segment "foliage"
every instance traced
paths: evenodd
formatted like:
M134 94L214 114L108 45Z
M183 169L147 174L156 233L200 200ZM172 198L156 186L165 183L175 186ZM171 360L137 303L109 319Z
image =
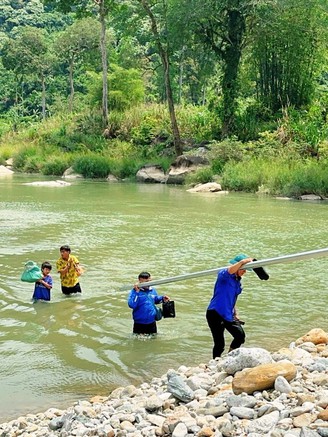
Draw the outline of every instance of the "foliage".
M14 168L26 173L39 173L41 166L42 161L40 157L39 151L37 147L29 146L30 147L25 147L21 149L13 155L13 162Z
M73 163L73 167L74 171L82 175L86 178L105 178L109 175L110 171L110 163L107 157L102 156L97 154L90 153L85 155L78 156Z
M328 160L318 163L312 160L302 161L279 159L273 160L257 160L253 159L242 163L228 163L225 167L222 177L222 185L225 189L237 191L244 191L255 192L259 190L274 195L293 197L298 197L305 194L316 194L322 196L327 196L328 192Z
M111 64L111 71L108 76L108 105L110 110L120 111L121 112L133 106L135 106L144 101L144 84L141 77L141 72L134 68L124 69L115 64ZM101 75L89 72L89 98L92 105L100 106L102 95L102 90Z
M189 173L186 177L185 181L185 185L189 186L193 186L198 184L202 184L213 181L213 171L211 167L205 167L199 169L192 173Z
M47 157L47 159L41 166L41 173L45 175L51 175L62 176L66 169L67 170L70 166L70 161L67 156L49 156L51 157Z
M319 13L320 7L320 0L277 0L274 7L269 3L264 2L258 9L255 22L252 28L253 38L253 53L259 75L257 84L260 100L274 111L290 105L298 108L305 104L309 104L313 95L316 75L320 53L320 40L319 33L324 32L325 26L322 21L322 17Z
M242 161L244 158L244 150L245 146L242 142L238 141L236 137L232 137L224 140L220 142L214 141L210 143L210 149L209 156L211 163L212 171L216 174L221 174L224 168L226 163L230 161L235 162Z

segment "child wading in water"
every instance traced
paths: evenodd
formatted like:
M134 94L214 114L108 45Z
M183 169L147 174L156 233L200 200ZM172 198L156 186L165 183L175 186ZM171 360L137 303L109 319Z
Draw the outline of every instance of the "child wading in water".
M52 288L53 283L52 278L50 274L50 272L52 268L51 264L48 262L43 262L41 266L41 270L43 274L43 278L39 279L35 284L34 292L31 300L38 301L36 300L50 301L51 297L50 296L50 292Z

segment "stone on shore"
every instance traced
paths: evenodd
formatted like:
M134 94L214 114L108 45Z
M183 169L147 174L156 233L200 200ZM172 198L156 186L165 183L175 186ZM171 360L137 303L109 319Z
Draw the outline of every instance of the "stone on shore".
M327 333L323 330L319 328L317 328L309 331L308 333L296 340L295 344L298 345L308 342L315 344L313 345L323 344L327 344L328 342L328 333Z
M0 437L76 437L89 436L112 437L258 437L328 437L328 360L326 355L328 343L313 343L308 340L323 341L325 332L321 330L319 336L312 337L312 331L299 338L305 339L271 354L263 349L247 348L231 352L223 358L219 358L193 367L182 366L177 370L170 370L160 378L153 378L150 383L143 383L138 387L131 385L116 388L107 396L94 396L90 401L79 401L65 410L52 408L43 413L33 414L0 424ZM230 375L223 369L229 369Z
M251 394L257 391L261 391L272 388L278 376L283 376L288 381L292 380L296 376L297 370L296 366L292 363L288 361L282 361L278 363L262 364L251 369L247 368L241 371L236 373L232 385L233 392L236 394L246 393Z
M217 193L226 194L227 192L228 191L223 191L221 186L219 183L213 182L207 182L209 183L202 184L198 184L192 188L191 188L186 191L193 193Z
M208 159L202 156L194 155L196 156L190 155L182 155L177 157L175 161L171 165L169 169L166 182L169 184L183 184L185 180L186 176L209 164Z
M273 361L270 353L264 349L260 348L249 348L241 347L230 352L227 357L223 365L223 370L229 374L234 374L239 371L245 368L251 368L257 366L261 364L271 363Z
M151 164L143 166L138 172L137 171L136 178L137 182L150 183L165 183L167 180L167 175L165 175L165 173L163 169L160 165Z
M72 167L71 167L67 169L66 169L62 176L62 178L67 179L83 179L83 175L76 173Z
M15 172L11 170L12 169L6 167L2 165L0 165L0 176L6 176L11 175Z

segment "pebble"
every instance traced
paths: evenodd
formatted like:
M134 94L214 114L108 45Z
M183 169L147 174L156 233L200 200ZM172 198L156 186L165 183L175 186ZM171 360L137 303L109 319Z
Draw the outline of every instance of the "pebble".
M328 342L317 344L311 331L286 348L272 353L263 349L243 347L223 357L191 367L181 366L177 370L169 369L165 375L136 387L132 385L117 388L107 396L95 396L88 401L81 400L65 410L51 408L42 413L28 415L0 424L0 437L71 437L88 436L111 437L192 437L258 437L262 436L279 437L328 437ZM278 373L271 386L263 390L254 388L254 393L234 393L234 377L246 368L263 368L264 363L285 363L287 359L297 370L296 376L290 376L291 381ZM328 337L323 331L317 329L321 339Z

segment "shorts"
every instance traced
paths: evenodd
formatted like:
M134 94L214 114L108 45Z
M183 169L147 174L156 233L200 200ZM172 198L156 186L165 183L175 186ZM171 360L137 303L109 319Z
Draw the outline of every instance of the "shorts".
M136 334L156 334L157 332L157 327L156 322L153 322L149 324L142 324L134 322L133 329L133 333Z
M69 287L61 286L62 293L66 295L68 295L76 293L81 293L82 291L79 283L78 283L73 286L74 287Z

